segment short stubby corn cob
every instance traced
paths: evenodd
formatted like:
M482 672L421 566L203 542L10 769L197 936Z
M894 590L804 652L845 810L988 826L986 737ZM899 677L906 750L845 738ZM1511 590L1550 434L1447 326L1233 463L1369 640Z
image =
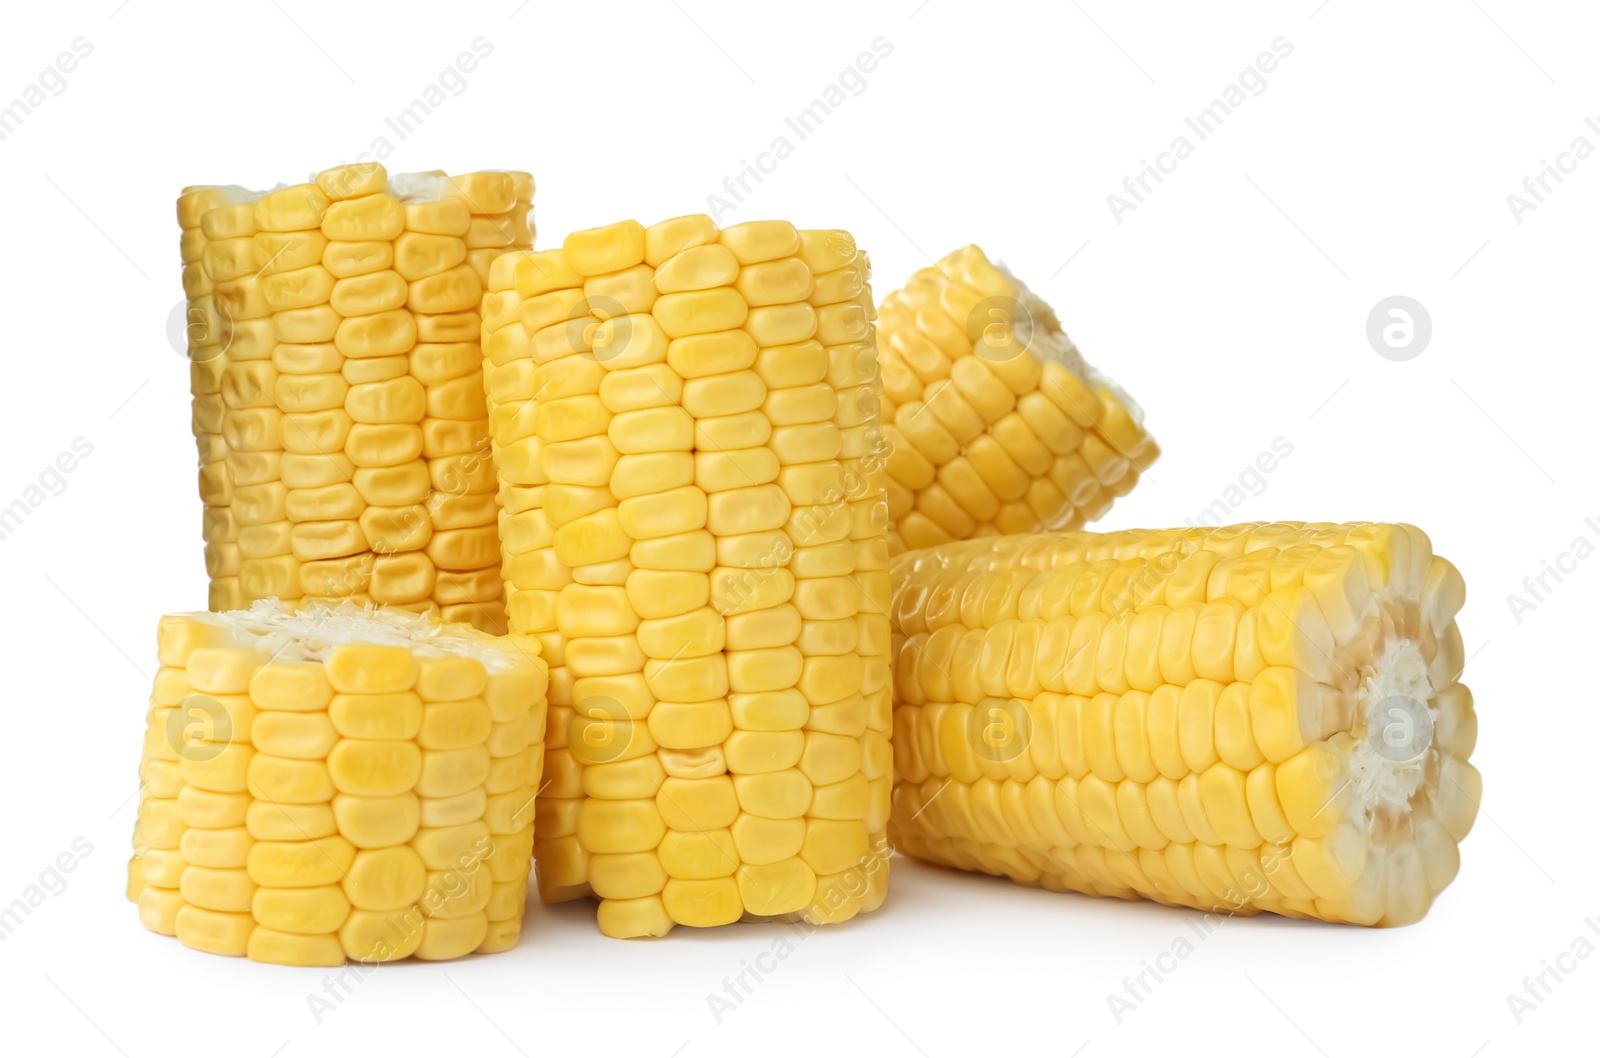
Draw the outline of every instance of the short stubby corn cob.
M896 784L891 833L898 848L920 858L1052 889L1153 900L1229 915L1260 911L1372 926L1418 921L1459 869L1458 845L1474 823L1482 780L1468 760L1477 736L1472 696L1458 680L1465 661L1455 615L1465 600L1463 579L1420 530L1404 524L1273 523L1190 530L1024 535L946 545L896 559Z
M892 554L978 536L1076 528L1107 513L1115 498L1128 494L1160 453L1143 426L1143 412L1124 392L1086 363L1047 304L976 246L968 246L915 273L904 287L887 295L880 308L876 331L884 389L883 418L892 453L887 460Z
M442 959L511 948L520 934L531 860L535 792L542 767L547 673L536 643L523 637L498 637L405 612L312 605L292 612L286 604L264 600L241 612L170 614L159 623L159 657L140 771L140 803L127 891L146 927L207 952L296 965L337 965L347 960Z
M698 214L646 227L631 221L571 234L561 249L500 257L484 305L486 373L500 489L510 628L539 637L551 670L551 718L535 858L541 895L548 901L598 896L601 931L620 938L664 934L675 925L712 926L747 917L802 916L812 922L835 922L879 906L887 883L885 831L891 790L887 542L868 262L845 231L800 231L785 221L744 223L724 229Z
M189 321L188 341L211 610L229 610L259 599L348 599L422 611L496 632L505 631L494 496L481 371L479 303L491 260L505 249L531 246L531 176L521 172L387 174L376 162L329 169L311 182L263 193L232 187L187 188L178 201Z

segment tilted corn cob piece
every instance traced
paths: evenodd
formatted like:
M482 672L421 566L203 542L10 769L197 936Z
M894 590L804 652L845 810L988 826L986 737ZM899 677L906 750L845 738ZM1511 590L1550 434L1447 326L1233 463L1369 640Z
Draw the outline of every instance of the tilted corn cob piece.
M1420 530L1408 525L1274 523L1172 531L1076 532L961 542L896 559L896 786L891 831L897 847L920 858L1054 889L1153 900L1229 914L1259 911L1369 925L1418 921L1459 869L1458 845L1475 821L1482 780L1468 759L1477 738L1472 696L1457 680L1465 661L1455 615L1465 599L1463 579Z
M313 606L292 613L286 605L265 600L244 611L167 615L159 624L159 657L140 772L141 798L127 891L146 927L208 952L297 965L334 965L350 960L441 959L511 948L520 933L532 850L533 798L542 768L547 672L531 639L485 635L464 625L442 626L419 614Z
M347 598L421 611L500 633L505 630L479 343L479 304L490 261L505 249L531 246L531 176L520 172L389 175L375 162L329 169L310 182L262 194L231 186L187 188L178 202L192 366L193 428L198 445L211 609L230 610L264 597L298 600Z
M598 896L601 931L619 937L666 934L675 924L710 927L742 918L801 915L813 922L839 921L879 906L885 891L890 782L889 591L877 381L867 260L844 231L800 231L778 220L719 228L698 214L646 227L631 221L571 234L557 251L505 255L495 262L484 307L486 374L500 491L510 626L539 637L551 667L551 719L535 856L540 890L546 901Z
M877 340L883 378L885 431L893 451L887 462L892 554L978 536L1074 528L1103 516L1115 498L1129 493L1160 452L1142 426L1143 412L1126 394L1088 365L1061 327L1052 309L976 246L968 246L915 273L905 287L890 293L880 306Z

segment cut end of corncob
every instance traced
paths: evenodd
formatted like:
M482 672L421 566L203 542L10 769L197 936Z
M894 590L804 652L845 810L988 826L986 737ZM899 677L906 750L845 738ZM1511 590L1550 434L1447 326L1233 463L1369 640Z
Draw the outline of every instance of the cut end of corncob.
M492 262L503 250L530 246L532 177L523 172L389 174L376 162L330 168L306 183L258 193L237 187L190 187L178 199L193 407L211 609L228 611L268 597L307 602L348 599L419 611L501 633L505 628L481 363L478 308Z
M891 553L980 536L1075 528L1105 515L1116 497L1128 494L1160 453L1143 426L1143 413L1127 394L1088 364L1062 329L1053 310L1002 266L992 263L977 246L967 246L914 274L906 286L887 295L880 309L876 339L883 372L885 432L892 449L888 462Z
M314 605L295 611L273 599L236 612L168 614L158 626L158 660L140 772L140 805L127 891L146 927L204 951L290 965L339 965L347 960L444 959L511 948L520 934L532 848L533 797L542 767L547 670L532 639L490 636L463 625L445 626L420 615Z
M697 214L646 227L632 220L569 235L562 248L499 258L484 303L484 346L495 461L502 484L504 565L511 629L538 636L551 666L551 728L536 855L541 896L550 901L597 896L599 928L613 937L661 936L679 925L710 927L754 917L836 922L876 908L885 897L891 777L887 546L868 260L848 234L764 220L724 228Z
M1459 868L1458 846L1477 816L1482 779L1468 760L1477 738L1472 696L1459 679L1465 658L1455 617L1466 596L1461 576L1414 526L1385 524L1273 523L1186 530L1048 534L956 543L896 560L896 788L891 833L900 849L934 862L1008 876L1025 884L1194 907L1222 915L1262 912L1368 925L1401 925L1419 920Z

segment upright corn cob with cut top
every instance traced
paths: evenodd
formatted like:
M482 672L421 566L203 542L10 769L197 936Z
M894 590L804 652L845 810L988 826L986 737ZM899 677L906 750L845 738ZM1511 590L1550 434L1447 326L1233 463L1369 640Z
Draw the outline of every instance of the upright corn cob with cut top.
M976 246L968 246L915 273L904 288L889 293L880 309L877 338L883 376L885 431L893 451L887 462L892 553L978 536L1074 528L1103 516L1115 498L1129 493L1160 452L1142 426L1143 412L1127 395L1088 365L1063 331L1052 309Z
M885 892L890 775L886 525L867 260L844 231L802 231L777 220L719 228L698 214L644 227L632 221L571 234L560 250L503 256L495 263L484 308L486 376L502 503L502 534L511 628L538 636L551 667L551 725L535 862L546 900L598 896L600 928L611 936L661 935L677 924L712 926L746 917L803 915L812 922L838 921L879 905Z
M350 960L441 959L510 948L520 933L532 848L533 798L541 770L547 674L532 640L488 636L464 626L441 626L418 614L312 606L298 612L265 600L242 612L168 615L159 625L159 657L140 772L141 798L127 889L146 927L204 951L296 965L334 965Z
M1060 890L1149 899L1229 914L1259 911L1369 925L1416 922L1458 871L1458 849L1476 817L1482 779L1468 760L1477 736L1472 696L1460 682L1463 639L1453 619L1465 599L1463 579L1420 530L1408 525L1273 523L1172 531L1076 532L961 542L896 559L896 786L891 830L898 848L924 859Z
M269 596L287 600L350 599L439 614L492 631L504 631L493 480L482 386L478 305L491 260L504 249L530 246L531 176L518 172L387 175L382 165L367 163L327 170L310 182L262 194L235 187L190 187L177 201L190 323L188 339L211 609L232 609Z

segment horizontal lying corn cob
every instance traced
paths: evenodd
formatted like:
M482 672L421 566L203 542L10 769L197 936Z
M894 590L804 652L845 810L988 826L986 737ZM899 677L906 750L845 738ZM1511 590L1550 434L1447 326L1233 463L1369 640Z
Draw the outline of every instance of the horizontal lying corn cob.
M897 847L918 857L1053 889L1148 899L1231 914L1257 911L1371 925L1416 922L1458 871L1458 850L1475 819L1482 781L1468 759L1477 736L1471 694L1457 681L1465 660L1454 616L1465 599L1462 578L1418 529L1407 525L1274 523L1208 529L1018 536L953 544L896 559L896 786L891 831Z
M1143 414L1127 395L1085 363L1048 305L975 246L968 246L915 273L904 288L889 293L880 309L877 338L883 378L885 431L893 451L887 462L892 554L978 536L1074 528L1103 516L1115 498L1129 493L1160 452L1142 426Z
M245 611L169 615L159 624L159 657L141 766L141 802L127 889L146 927L204 951L293 965L334 965L351 960L443 959L513 947L520 932L532 849L533 799L542 765L547 673L532 640L491 636L405 613L311 606L296 614L280 603L260 602Z
M876 373L867 260L844 231L802 231L777 220L719 228L698 214L644 227L632 221L571 234L559 250L500 257L484 305L484 338L511 628L538 636L551 667L551 718L536 853L540 890L546 901L597 895L601 931L619 937L665 934L676 924L712 926L748 917L803 915L812 922L838 921L879 906L886 886L884 831L890 800L889 592Z
M194 412L212 610L235 609L259 598L350 599L440 614L496 633L505 631L481 365L478 306L491 259L505 249L530 246L531 177L521 172L425 173L388 177L382 165L367 163L327 170L311 182L262 194L235 187L189 188L179 200Z

